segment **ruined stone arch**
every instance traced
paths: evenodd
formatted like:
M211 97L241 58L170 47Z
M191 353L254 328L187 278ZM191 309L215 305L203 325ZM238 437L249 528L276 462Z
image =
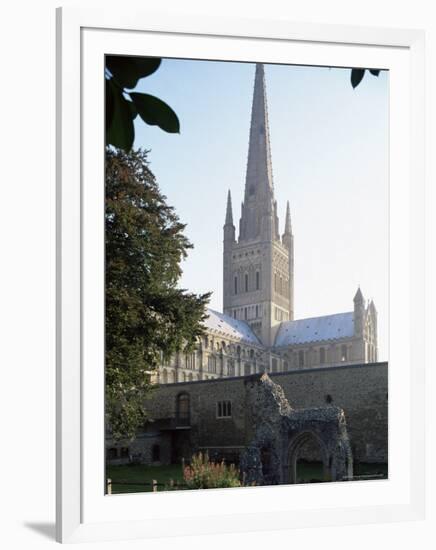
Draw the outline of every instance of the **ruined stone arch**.
M325 478L329 473L332 465L330 463L328 450L325 444L319 436L314 432L310 430L304 430L294 435L290 442L288 447L286 464L288 472L284 477L288 478L289 483L293 484L297 483L297 468L298 454L301 447L310 440L315 441L319 447L321 459L323 464L323 473Z

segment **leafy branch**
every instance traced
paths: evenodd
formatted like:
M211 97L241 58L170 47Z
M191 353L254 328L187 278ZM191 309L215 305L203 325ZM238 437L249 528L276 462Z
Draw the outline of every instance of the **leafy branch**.
M362 69L353 68L351 71L351 83L353 88L355 88L359 85L363 78L365 74L365 71L367 70L374 76L378 77L380 72L380 69Z
M133 57L107 55L106 60L105 74L106 112L106 144L122 149L127 152L131 150L134 141L135 133L133 120L138 116L148 125L154 125L169 133L180 133L180 128L179 120L175 112L164 102L153 95L129 91L135 88L140 79L151 75L158 69L161 63L161 58Z

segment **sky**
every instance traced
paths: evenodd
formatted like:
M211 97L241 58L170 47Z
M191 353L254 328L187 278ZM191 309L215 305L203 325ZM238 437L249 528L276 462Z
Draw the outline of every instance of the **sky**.
M284 229L286 201L290 201L294 241L295 269L295 318L304 318L353 310L353 297L359 285L366 299L374 299L378 315L379 360L388 360L388 72L381 72L377 78L367 72L361 84L354 90L350 83L350 69L265 64L265 72L275 196L277 200L281 234ZM149 150L150 167L160 187L186 227L185 233L194 246L183 265L182 287L198 293L213 291L210 308L222 311L222 244L227 192L232 192L234 222L237 229L244 189L255 65L251 63L165 59L156 73L138 82L136 90L155 95L170 105L178 115L181 126L181 134L168 134L158 128L146 125L137 117L135 121L135 147Z

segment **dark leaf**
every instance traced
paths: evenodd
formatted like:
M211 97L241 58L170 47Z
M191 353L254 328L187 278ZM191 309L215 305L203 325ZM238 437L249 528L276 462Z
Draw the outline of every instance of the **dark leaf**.
M107 143L128 152L132 147L134 139L134 130L131 107L129 106L129 102L125 99L121 91L112 84L113 114L110 126L107 127L106 136Z
M352 69L351 74L351 83L354 89L355 88L356 88L362 80L365 72L365 69Z
M105 87L105 94L106 116L106 132L111 125L113 116L114 108L114 100L113 96L112 83L106 78Z
M131 101L128 101L129 106L131 114L132 120L134 120L138 114L135 104Z
M377 76L379 76L380 71L379 69L375 70L377 69L369 69L369 71L372 75Z
M139 114L143 121L150 125L157 125L163 130L170 133L180 133L180 124L177 116L173 110L165 103L159 99L149 94L131 93L130 96L136 107Z
M136 85L139 79L149 76L157 70L161 63L161 58L155 58L131 57L121 56L106 56L106 66L117 82L121 86L128 89L133 89Z

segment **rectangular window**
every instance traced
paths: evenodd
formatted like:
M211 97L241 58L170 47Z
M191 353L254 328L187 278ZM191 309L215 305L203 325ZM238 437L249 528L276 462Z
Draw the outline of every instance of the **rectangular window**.
M231 401L220 401L218 402L217 403L217 418L229 418L232 416L232 412Z
M244 310L244 317L246 321L248 317L247 307L245 307Z
M256 290L259 290L260 288L260 274L258 270L256 273Z

